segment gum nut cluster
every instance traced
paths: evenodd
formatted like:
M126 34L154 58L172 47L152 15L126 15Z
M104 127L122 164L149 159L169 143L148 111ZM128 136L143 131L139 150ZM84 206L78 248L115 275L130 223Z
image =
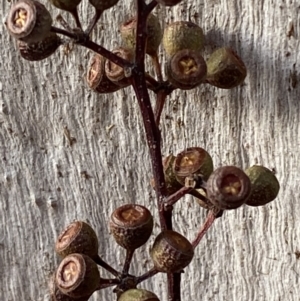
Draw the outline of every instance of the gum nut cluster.
M98 240L95 231L86 223L82 221L75 221L67 226L58 237L55 246L56 253L63 258L55 273L52 288L52 301L67 301L78 300L83 301L88 300L95 290L97 290L101 282L100 274L97 265L95 261L98 257Z
M56 34L51 32L52 18L49 12L44 5L37 1L33 0L20 0L12 5L5 22L7 28L9 32L17 41L17 48L24 59L32 61L36 61L44 59L53 54L62 43L60 38Z

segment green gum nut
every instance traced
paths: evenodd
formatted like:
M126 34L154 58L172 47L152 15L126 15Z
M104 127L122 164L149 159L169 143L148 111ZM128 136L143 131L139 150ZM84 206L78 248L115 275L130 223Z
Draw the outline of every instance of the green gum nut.
M262 206L272 201L277 197L280 187L280 185L276 177L272 171L267 168L263 166L258 165L254 165L246 170L245 172L248 176L251 182L251 186L252 188L250 196L247 201L246 204L250 206Z
M119 301L159 301L158 297L153 293L149 291L142 289L130 289L121 294L118 300Z
M207 76L206 81L210 84L219 88L226 89L230 89L235 87L241 84L244 80L247 74L247 70L245 65L241 59L232 49L228 48L220 48L213 52L207 61Z
M205 39L202 28L196 24L188 21L180 21L169 24L165 29L163 36L163 45L166 52L169 57L181 50L186 49L197 51L201 51L203 48Z

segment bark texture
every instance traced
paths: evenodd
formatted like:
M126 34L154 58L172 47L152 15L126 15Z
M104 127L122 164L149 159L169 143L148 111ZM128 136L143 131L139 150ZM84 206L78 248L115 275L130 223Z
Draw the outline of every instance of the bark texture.
M206 34L205 58L215 48L223 45L233 47L243 59L248 69L248 75L243 86L230 90L221 90L205 85L189 92L174 92L168 101L162 117L163 154L177 153L190 146L200 146L208 150L213 157L215 166L234 165L244 168L254 164L261 164L275 171L282 188L276 201L264 207L254 208L245 206L235 211L226 212L214 225L197 249L195 257L183 275L182 286L182 300L283 301L299 301L300 249L300 192L299 188L300 150L300 4L298 0L281 1L265 0L209 0L185 1L173 8L158 8L154 11L161 17L162 24L176 20L190 20L200 25ZM15 42L8 34L3 24L0 28L1 54L0 69L0 295L2 300L49 301L47 282L60 261L54 252L54 243L57 236L68 223L76 219L87 221L95 228L100 240L99 253L117 269L121 269L125 253L109 236L107 222L111 213L117 206L132 202L144 205L154 214L157 222L154 194L150 186L151 172L148 152L136 99L130 87L112 94L97 95L88 89L83 77L91 54L85 49L70 45L61 49L50 58L41 62L31 63L21 59L15 49ZM115 7L105 12L92 37L110 50L119 45L118 25L133 12L134 4L128 0L121 0ZM205 217L205 213L192 198L187 197L174 206L174 228L190 239L194 238ZM136 255L131 273L143 274L152 265L147 251L154 239L153 234L150 240ZM166 277L158 275L141 286L155 292L162 300L166 300ZM116 300L109 289L93 294L92 300ZM91 18L93 11L86 0L80 5L81 19ZM11 3L2 0L0 14L3 21ZM54 17L59 12L46 3ZM160 231L156 224L154 234Z

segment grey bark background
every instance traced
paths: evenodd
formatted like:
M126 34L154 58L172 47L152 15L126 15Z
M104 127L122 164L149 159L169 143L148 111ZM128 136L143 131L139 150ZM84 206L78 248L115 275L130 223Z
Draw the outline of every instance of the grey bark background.
M220 0L208 1L185 1L173 8L156 8L155 13L161 16L162 25L175 20L191 20L202 27L206 35L205 58L216 46L232 46L243 59L248 69L248 76L242 86L229 91L221 90L205 85L189 92L174 92L168 101L162 117L163 154L177 153L189 146L200 146L208 150L213 157L215 166L234 165L244 168L254 164L261 164L275 171L282 188L276 201L264 207L254 208L245 206L234 211L227 212L213 226L198 247L192 263L185 271L182 282L182 300L282 301L299 300L300 250L300 207L299 176L300 164L299 89L300 45L300 3L296 0L283 1L264 0ZM84 79L86 69L91 53L77 46L68 55L62 49L45 61L33 63L23 61L15 50L15 42L1 25L0 30L1 46L0 81L0 300L49 300L48 280L60 261L54 252L54 242L60 232L67 224L76 219L87 221L95 228L100 240L99 254L116 268L120 270L125 254L109 236L107 224L110 214L117 206L131 202L146 205L157 218L154 195L149 183L151 178L150 162L139 110L131 87L109 95L97 95L88 89ZM119 45L118 25L133 12L133 2L121 0L114 8L105 12L92 38L111 49ZM190 239L194 237L206 214L191 197L187 197L175 205L174 218L175 229ZM159 229L157 224L150 240L136 255L130 272L140 274L152 266L147 251ZM162 300L166 300L166 276L157 275L140 286L154 291ZM109 289L93 294L92 300L116 300ZM86 20L93 15L87 0L80 5L81 19ZM1 1L1 17L2 21L11 4L6 1ZM55 18L58 12L46 3Z

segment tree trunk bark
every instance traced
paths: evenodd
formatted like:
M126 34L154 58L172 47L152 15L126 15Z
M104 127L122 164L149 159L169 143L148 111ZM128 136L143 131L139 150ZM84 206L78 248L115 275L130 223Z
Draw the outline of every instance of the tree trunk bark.
M297 0L283 1L199 0L185 1L172 8L157 7L154 11L164 25L175 20L191 20L202 27L206 35L205 58L217 47L228 46L235 49L247 66L248 75L243 86L229 90L221 90L206 84L187 92L175 91L168 99L162 115L161 127L163 154L176 154L190 146L202 146L212 155L214 166L233 165L243 168L259 163L275 171L281 185L280 193L273 203L257 208L245 206L233 211L229 211L216 221L196 250L194 259L182 275L182 300L247 300L260 301L299 300L300 214L299 172L300 168L300 101L299 75L300 61L300 6ZM136 253L129 273L140 275L152 267L148 250L159 231L155 194L150 184L152 176L147 145L137 100L131 87L106 95L95 94L85 83L86 71L91 54L88 50L72 45L61 47L53 56L40 62L27 62L20 57L15 48L15 41L6 31L5 26L1 26L0 102L0 294L3 300L49 301L48 281L60 260L54 251L55 240L63 228L74 220L87 220L95 229L99 238L99 254L117 270L121 270L125 254L109 234L107 225L110 215L115 208L126 203L136 203L146 206L154 215L156 223L153 234L147 244ZM120 1L117 5L105 12L91 38L111 50L121 43L118 28L120 23L135 10L132 1ZM174 229L193 241L207 214L192 197L186 197L174 206ZM158 274L140 286L156 293L162 301L167 299L166 276ZM90 300L116 300L110 288L93 294ZM84 25L93 12L86 0L80 6L80 17ZM3 21L12 3L3 0L1 12ZM54 19L59 12L46 3ZM108 277L107 272L101 271L101 276Z

